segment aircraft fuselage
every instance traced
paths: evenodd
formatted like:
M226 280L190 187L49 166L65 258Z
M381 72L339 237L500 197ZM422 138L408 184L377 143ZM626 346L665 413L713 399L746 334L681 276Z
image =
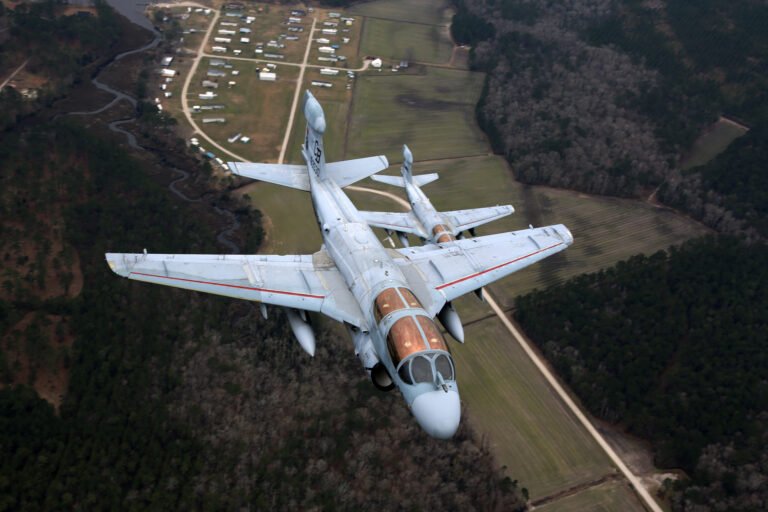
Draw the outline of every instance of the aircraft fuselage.
M374 372L377 363L383 365L392 381L401 391L418 422L431 436L450 439L456 431L460 418L460 401L453 362L444 339L432 320L410 291L407 280L367 223L363 221L353 203L333 180L318 176L312 165L322 158L322 143L315 145L309 132L302 151L309 167L310 193L326 251L339 270L368 321L368 329L349 328L355 343L355 351L369 372ZM446 371L446 360L439 355L447 356L451 372Z

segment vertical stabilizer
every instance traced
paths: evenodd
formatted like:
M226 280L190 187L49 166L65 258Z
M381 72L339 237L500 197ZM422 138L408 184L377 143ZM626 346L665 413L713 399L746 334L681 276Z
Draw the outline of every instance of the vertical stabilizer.
M323 110L320 104L308 89L304 97L304 112L307 123L305 139L305 143L302 149L307 164L318 177L322 179L325 178L325 157L322 137L326 127L326 123Z
M403 161L402 165L401 170L402 175L406 183L412 183L412 168L413 158L412 154L407 145L403 145Z

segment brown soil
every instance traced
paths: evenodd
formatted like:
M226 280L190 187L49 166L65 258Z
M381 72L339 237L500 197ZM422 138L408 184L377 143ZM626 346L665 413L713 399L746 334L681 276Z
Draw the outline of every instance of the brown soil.
M34 380L30 382L33 370L32 363L26 349L18 340L24 340L23 334L35 318L35 313L28 313L5 334L0 341L0 346L13 370L13 378L10 385L31 385L38 395L53 405L57 412L68 388L69 372L64 354L74 341L74 337L71 333L69 322L67 318L57 315L45 315L45 320L50 324L42 326L41 331L42 336L48 340L53 353L52 364L35 364ZM60 338L56 332L61 324L63 334Z

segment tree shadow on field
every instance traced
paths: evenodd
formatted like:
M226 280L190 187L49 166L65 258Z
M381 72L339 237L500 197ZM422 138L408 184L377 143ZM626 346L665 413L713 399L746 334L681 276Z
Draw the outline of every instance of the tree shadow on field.
M427 98L414 94L400 94L394 98L398 104L403 105L407 107L428 110L457 110L465 108L467 105L457 102L453 102L432 98Z

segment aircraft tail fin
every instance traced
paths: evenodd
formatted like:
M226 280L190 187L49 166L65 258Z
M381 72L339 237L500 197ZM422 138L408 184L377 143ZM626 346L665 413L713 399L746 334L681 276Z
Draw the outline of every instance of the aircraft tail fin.
M383 183L404 188L408 184L413 184L420 187L438 179L439 177L437 173L433 173L415 176L412 173L413 156L407 145L403 145L403 162L401 168L402 177L390 176L370 176L373 180Z
M326 128L326 123L323 110L320 104L310 91L306 89L304 97L304 114L307 122L305 140L302 149L302 153L309 168L321 179L326 178L325 157L322 137Z
M403 162L401 168L401 173L405 182L409 183L413 183L412 176L412 170L413 156L410 150L407 145L403 145Z

